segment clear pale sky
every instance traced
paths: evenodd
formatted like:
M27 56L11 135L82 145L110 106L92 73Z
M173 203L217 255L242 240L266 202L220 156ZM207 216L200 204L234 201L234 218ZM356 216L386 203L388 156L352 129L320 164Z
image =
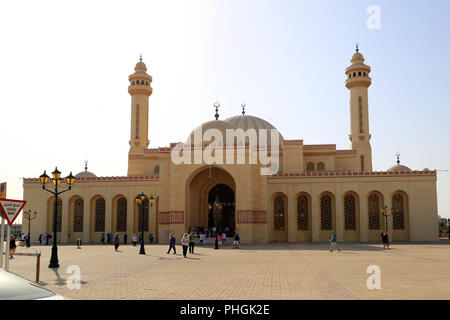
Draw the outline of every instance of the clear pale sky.
M286 139L303 139L305 144L336 143L338 149L349 149L349 95L344 83L344 70L349 64L357 41L371 71L372 85L369 90L370 125L374 170L384 170L395 164L395 152L401 152L401 162L413 169L450 169L450 137L449 120L450 30L450 1L363 1L237 0L81 1L1 1L0 6L0 120L2 150L0 162L0 182L8 182L8 198L19 199L23 198L22 177L37 177L46 169L49 173L57 166L65 177L71 170L75 174L83 170L83 160L89 159L89 170L100 176L126 176L130 129L130 97L127 91L128 79L141 53L153 80L153 94L150 98L149 147L167 146L172 142L184 141L191 130L202 122L213 119L215 99L221 103L220 119L241 113L241 102L247 103L247 113L266 119L279 129ZM439 215L450 218L450 172L438 172ZM381 29L369 29L366 23L370 15L366 11L371 4L381 8Z

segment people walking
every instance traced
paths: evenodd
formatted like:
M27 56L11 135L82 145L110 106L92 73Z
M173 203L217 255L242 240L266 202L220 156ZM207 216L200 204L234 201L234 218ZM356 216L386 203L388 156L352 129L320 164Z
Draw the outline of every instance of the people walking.
M194 247L195 245L193 232L191 231L189 235L189 253L194 254Z
M218 234L217 236L218 246L221 247L222 245L223 238L222 234Z
M337 238L336 234L334 230L332 230L330 238L330 252L332 252L334 251L332 250L337 248L340 253L341 250L337 244Z
M390 249L389 238L388 240L388 235L387 231L383 231L381 235L382 240L384 248L385 249Z
M184 258L187 258L187 254L189 243L189 237L187 233L184 233L182 238L181 241L183 250L183 254Z
M11 235L10 238L10 242L9 247L10 251L9 256L10 254L10 259L13 259L13 256L16 250L16 243L14 235Z
M115 233L114 239L114 243L115 251L118 251L119 243L120 245L119 241L119 237L118 233Z
M150 243L150 244L154 244L154 237L153 233L150 233L149 237Z
M137 238L136 234L133 234L132 237L132 243L133 247L136 247L137 243Z
M106 234L102 233L101 238L102 239L100 239L103 245L105 244L105 235Z
M174 253L172 254L176 254L176 249L175 245L176 241L175 237L172 233L169 239L169 249L167 253L168 255L173 247L173 249Z
M239 245L240 237L238 233L236 233L234 237L233 246L233 248L239 249Z
M52 237L48 232L45 237L45 245L49 245L49 242Z
M205 242L206 237L205 233L201 233L199 237L200 237L200 244L202 247Z
M222 235L222 242L225 247L226 245L226 240L227 236L226 232L223 232Z
M124 245L128 244L127 243L127 241L128 237L127 234L124 234L124 238L123 236L124 240Z

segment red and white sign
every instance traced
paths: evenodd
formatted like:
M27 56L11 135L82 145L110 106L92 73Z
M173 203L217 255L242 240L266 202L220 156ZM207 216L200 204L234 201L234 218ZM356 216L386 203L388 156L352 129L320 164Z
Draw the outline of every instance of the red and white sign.
M25 205L27 201L18 200L4 199L0 199L0 208L9 225L11 226L18 215Z

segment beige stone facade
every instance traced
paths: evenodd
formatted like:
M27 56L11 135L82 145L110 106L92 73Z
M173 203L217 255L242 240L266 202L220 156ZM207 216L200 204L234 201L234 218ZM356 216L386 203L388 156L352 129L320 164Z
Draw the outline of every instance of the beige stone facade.
M382 207L393 208L393 214L387 218L389 235L393 241L433 241L438 239L436 180L436 172L425 169L421 171L411 170L399 163L386 171L372 171L372 152L370 143L368 89L371 83L370 67L364 64L364 57L358 52L351 58L351 66L346 69L346 85L350 93L350 150L337 150L335 144L319 145L304 144L302 140L285 140L280 134L278 151L269 155L279 155L279 168L276 173L269 175L261 174L261 168L268 166L259 160L253 163L236 164L238 150L243 150L247 161L254 147L247 142L232 148L236 153L232 156L233 162L210 163L202 157L195 163L196 153L206 150L210 141L203 136L200 144L191 143L196 131L190 134L186 143L192 153L190 157L195 164L175 164L172 158L175 142L168 147L148 149L148 114L152 80L143 61L138 62L134 73L129 77L130 85L128 91L131 96L131 130L127 177L98 177L87 171L79 173L71 191L62 194L60 203L61 229L60 237L63 243L73 243L80 237L84 242L98 243L102 233L116 233L130 235L139 231L139 211L134 199L141 192L155 197L156 201L149 211L146 239L151 232L159 243L167 243L169 234L174 233L179 237L191 227L211 227L211 212L209 205L215 195L224 201L224 217L231 229L237 228L243 243L294 242L326 242L332 230L336 230L338 241L379 241L381 232L385 227L385 220L381 212ZM31 241L36 242L40 233L53 233L53 199L43 190L38 178L25 178L24 183L24 199L28 201L26 206L43 213L33 223ZM275 129L269 122L243 113L225 120L212 120L200 126L203 132L212 128L225 135L226 129L257 129ZM276 141L268 140L267 146L276 145ZM217 155L220 148L216 148L213 153ZM256 151L263 149L260 144ZM179 154L185 155L186 149Z

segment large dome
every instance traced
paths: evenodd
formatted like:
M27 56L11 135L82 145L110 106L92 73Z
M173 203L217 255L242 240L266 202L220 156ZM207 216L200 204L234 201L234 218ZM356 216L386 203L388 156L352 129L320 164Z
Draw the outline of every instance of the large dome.
M260 118L248 115L239 115L237 116L231 117L223 121L219 120L214 120L206 122L199 126L194 129L190 134L185 143L188 143L190 137L190 143L195 145L196 141L194 139L194 132L198 131L201 127L203 137L206 130L211 129L217 129L221 132L223 137L224 143L226 143L226 129L241 129L246 132L249 129L255 129L257 138L259 139L259 130L263 129L267 130L267 139L268 143L267 146L271 146L271 130L273 129L278 130L268 122ZM284 139L278 131L279 135L279 145L281 148ZM248 142L248 137L246 137L246 142Z
M228 118L224 121L230 124L233 128L237 129L241 129L245 131L249 129L255 129L257 132L259 138L259 129L263 129L267 130L268 146L272 145L271 144L271 130L274 129L278 131L274 126L265 120L254 116L248 115L239 115ZM279 146L282 146L284 139L279 131Z
M403 165L398 164L393 166L386 170L389 172L393 172L406 171L411 171L411 169Z
M86 170L81 172L80 172L74 176L77 178L85 178L96 177L96 175Z

